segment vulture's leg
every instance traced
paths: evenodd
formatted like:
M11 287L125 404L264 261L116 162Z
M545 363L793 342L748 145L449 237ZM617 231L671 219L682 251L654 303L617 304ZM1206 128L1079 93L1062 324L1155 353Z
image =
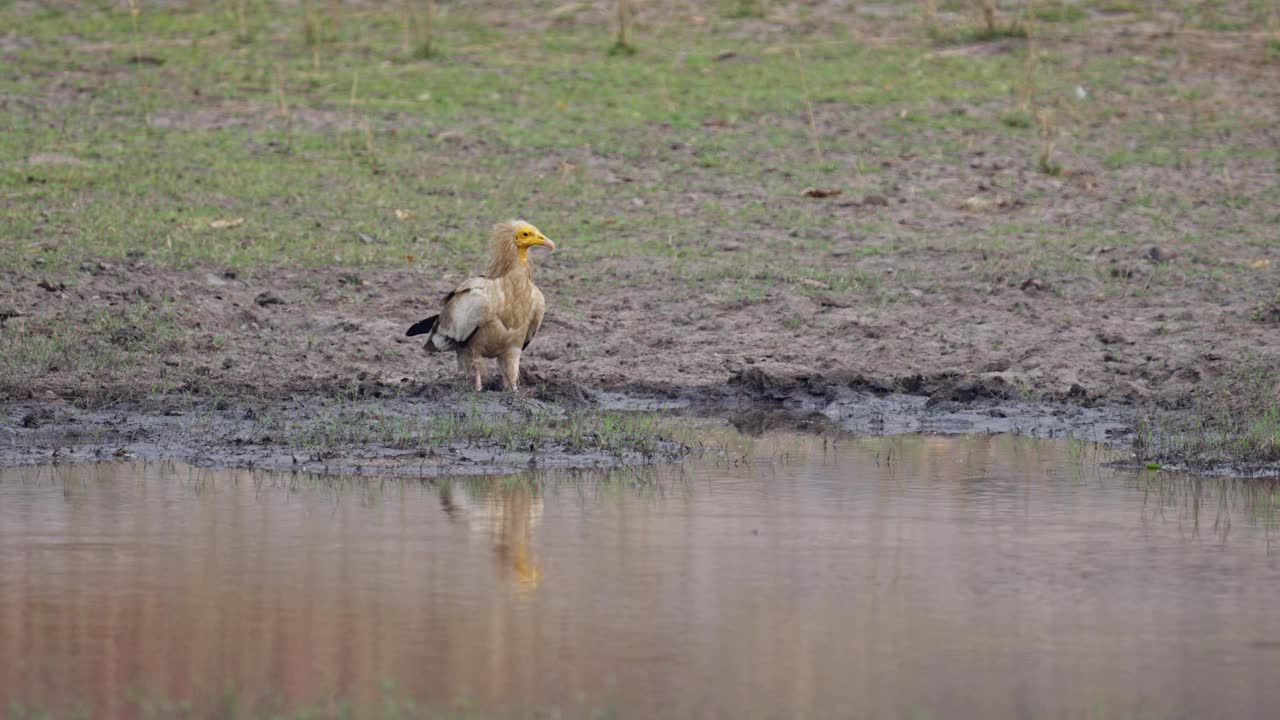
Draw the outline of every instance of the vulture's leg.
M457 360L459 368L465 378L469 380L474 379L475 390L480 391L482 387L480 362L472 353L466 350L459 350L457 353Z
M505 352L499 357L499 361L503 377L504 385L504 389L511 391L515 391L517 387L518 376L521 353L521 349L515 348Z
M474 373L474 383L475 391L479 392L483 390L483 385L482 380L480 363L476 362L473 363Z

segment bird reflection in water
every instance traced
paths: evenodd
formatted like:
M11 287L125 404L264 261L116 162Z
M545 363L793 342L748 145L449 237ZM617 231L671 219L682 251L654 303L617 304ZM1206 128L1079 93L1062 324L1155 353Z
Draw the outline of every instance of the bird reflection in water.
M532 548L532 530L540 520L542 512L542 501L529 484L507 487L495 499L499 507L500 519L495 525L493 537L497 570L523 590L531 591L537 588L541 577L540 567Z
M465 518L472 531L487 535L494 549L495 567L499 577L523 591L536 590L541 578L541 569L532 547L532 533L542 517L543 502L534 483L507 480L487 480L467 483L465 493L458 493L454 486L446 484L439 489L441 508L451 519Z

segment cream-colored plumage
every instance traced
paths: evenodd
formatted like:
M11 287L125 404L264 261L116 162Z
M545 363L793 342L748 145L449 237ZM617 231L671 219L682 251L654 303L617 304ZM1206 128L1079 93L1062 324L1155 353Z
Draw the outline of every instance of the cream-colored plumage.
M528 250L535 246L545 246L554 251L555 245L533 226L523 221L509 221L495 225L492 231L493 255L485 275L468 279L447 295L439 315L420 321L408 329L407 335L429 334L424 348L429 352L455 351L461 371L474 378L476 391L482 388L480 358L498 358L505 388L511 390L517 388L520 356L539 330L545 310L545 298L533 282Z

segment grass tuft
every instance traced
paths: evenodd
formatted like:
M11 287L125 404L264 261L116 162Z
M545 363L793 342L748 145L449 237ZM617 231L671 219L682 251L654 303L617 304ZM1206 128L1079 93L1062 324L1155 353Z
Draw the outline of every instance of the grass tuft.
M766 13L765 4L760 0L730 0L732 1L724 4L721 12L722 16L728 19L738 19L763 18Z
M613 57L624 56L622 57L635 55L638 51L633 45L619 42L615 42L606 51L609 56Z
M1154 413L1138 424L1134 445L1136 460L1160 466L1181 466L1196 470L1228 470L1249 472L1276 466L1280 461L1280 370L1271 365L1257 363L1233 371L1194 394L1189 409L1174 413Z
M56 318L45 320L14 319L0 326L0 398L19 398L35 380L53 374L68 378L74 386L68 387L90 407L112 400L101 393L115 380L125 378L139 366L152 358L181 350L184 340L175 323L171 306L166 303L159 306L139 301L121 310L103 309L91 316L88 322L71 322Z
M999 19L996 0L979 0L978 4L981 14L981 23L975 26L963 27L951 30L944 30L936 21L936 10L932 0L929 1L924 10L924 17L928 34L933 41L940 44L966 44L984 42L992 42L1007 39L1023 39L1028 37L1029 31L1026 25L1015 21L1003 22Z
M1030 14L1038 21L1054 23L1071 23L1083 21L1088 18L1088 13L1077 4L1067 2L1067 0L1058 0L1053 4L1037 7Z
M625 56L635 54L636 50L630 43L631 10L629 0L617 0L617 29L615 41L608 51L609 56Z
M1280 325L1280 295L1278 295L1272 300L1259 303L1250 315L1250 319L1255 322L1271 325Z
M928 35L933 42L940 45L959 45L988 42L992 42L1008 39L1027 39L1028 32L1024 25L1017 24L1011 24L992 27L973 27L948 30L937 27L929 29Z
M1265 42L1263 53L1263 61L1266 63L1280 62L1280 38L1270 38Z
M1062 175L1063 167L1055 161L1053 156L1056 145L1058 133L1054 126L1051 113L1046 110L1041 110L1037 116L1040 130L1041 144L1041 149L1038 160L1038 170L1047 175L1055 177Z
M434 0L422 0L421 13L414 11L412 7L407 11L409 32L413 58L421 59L429 59L435 57L438 53L435 35L436 19L436 9Z
M677 428L654 414L578 410L564 414L519 406L501 409L473 407L455 411L421 414L410 409L339 400L316 411L290 416L269 413L257 418L248 427L233 425L228 441L237 444L284 445L317 461L337 457L353 449L372 447L435 452L450 448L475 448L502 453L540 453L551 449L570 454L600 454L619 459L644 459L683 454L684 444L677 440ZM191 427L192 434L211 434L212 416L195 416L205 424Z

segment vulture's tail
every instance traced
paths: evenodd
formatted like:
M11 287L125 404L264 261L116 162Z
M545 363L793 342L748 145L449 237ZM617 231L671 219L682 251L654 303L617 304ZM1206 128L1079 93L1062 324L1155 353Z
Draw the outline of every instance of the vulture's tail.
M414 336L431 332L434 328L439 316L435 315L420 321L412 325L406 332L406 336Z
M417 322L407 330L406 336L414 336L424 334L430 334L423 348L429 352L439 352L456 350L462 344L442 334L435 333L437 323L439 315L436 315Z

